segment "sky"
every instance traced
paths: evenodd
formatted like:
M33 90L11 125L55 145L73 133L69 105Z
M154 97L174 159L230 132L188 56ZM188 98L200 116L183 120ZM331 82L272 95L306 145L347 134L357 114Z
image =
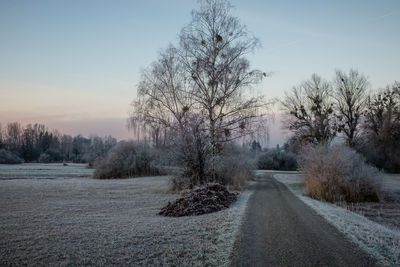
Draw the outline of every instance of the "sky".
M190 11L198 7L197 0L133 0L129 1L115 0L56 0L46 1L0 0L0 121L3 125L8 122L18 121L23 124L39 122L68 134L97 134L101 136L110 134L121 140L134 136L128 132L126 125L130 104L135 99L141 71L157 59L157 54L171 43L176 44L179 31L191 20ZM252 67L271 73L256 89L268 98L281 97L285 91L307 79L315 72L328 80L333 78L335 69L348 70L353 67L367 76L374 90L400 79L400 0L310 0L298 1L232 0L233 12L261 42L262 46L249 56ZM277 118L271 128L271 145L282 143L283 135Z

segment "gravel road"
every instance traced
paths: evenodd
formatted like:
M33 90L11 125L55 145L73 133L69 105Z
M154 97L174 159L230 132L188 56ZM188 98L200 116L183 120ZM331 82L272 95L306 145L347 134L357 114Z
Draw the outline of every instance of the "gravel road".
M295 196L282 184L276 181L273 177L273 173L268 173L257 178L257 182L253 186L254 192L249 200L248 205L239 234L235 242L232 258L232 266L377 266L376 261L364 252L315 212L308 207Z

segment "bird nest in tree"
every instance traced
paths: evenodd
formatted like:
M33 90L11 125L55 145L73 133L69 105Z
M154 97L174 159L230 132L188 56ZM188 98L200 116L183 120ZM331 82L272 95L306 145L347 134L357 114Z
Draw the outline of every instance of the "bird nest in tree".
M173 202L169 202L165 207L163 207L159 213L161 215L174 217L187 216L198 215L215 212L229 207L232 202L236 201L238 193L233 192L229 192L226 187L220 184L216 183L211 183L201 187L197 188L183 194L181 198L178 199Z

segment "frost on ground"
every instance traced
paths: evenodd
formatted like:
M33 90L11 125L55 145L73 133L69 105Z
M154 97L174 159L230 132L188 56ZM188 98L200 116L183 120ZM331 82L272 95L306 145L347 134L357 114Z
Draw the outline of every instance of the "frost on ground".
M342 203L338 205L364 216L371 220L391 228L396 228L400 230L400 202L381 202L377 203L373 202L359 203Z
M169 182L169 176L130 179L108 180L99 180L83 178L53 179L14 179L8 180L0 179L0 265L104 265L228 265L234 240L240 224L250 192L241 193L237 201L230 208L214 213L191 217L170 218L157 215L162 206L179 196L165 193Z
M400 230L400 175L392 174L386 174L384 177L384 182L382 188L384 192L384 201L377 203L372 202L349 204L342 204L342 206L350 210L366 217L378 223L388 226L392 228L396 228Z
M273 176L279 181L287 185L289 189L305 203L312 208L329 222L341 231L353 241L366 251L376 257L383 265L396 266L400 266L400 230L396 228L391 228L370 220L365 217L333 204L328 203L312 199L303 195L300 186L297 186L301 180L301 176L293 174L294 175L278 174Z
M8 164L0 164L0 180L7 179L53 179L68 178L87 177L91 177L93 173L93 169L86 168L86 164L82 164L70 163L66 166L63 165L63 163L50 163L46 164L42 163L26 163L22 164L14 165Z

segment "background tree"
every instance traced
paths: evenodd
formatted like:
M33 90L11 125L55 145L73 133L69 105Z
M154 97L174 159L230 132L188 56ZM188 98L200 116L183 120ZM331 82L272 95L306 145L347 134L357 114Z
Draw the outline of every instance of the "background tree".
M2 126L0 122L0 148L1 150L4 146L3 133L3 131Z
M64 134L61 138L60 151L64 160L68 161L72 159L73 148L72 141L73 143L73 139L71 136L67 135Z
M11 122L13 123L8 123L6 129L6 135L7 149L13 152L18 154L20 153L22 130L21 124L17 122Z
M161 129L165 129L170 131L173 127L183 128L184 118L188 112L192 110L193 104L191 97L190 88L176 49L171 46L159 55L158 60L151 65L150 68L142 72L142 79L138 87L138 99L132 102L133 109L130 115L130 128L134 130L136 134L149 134L153 139L155 145L158 145Z
M23 131L22 142L22 154L23 158L27 161L31 161L37 158L35 146L36 139L35 138L35 132L30 123Z
M365 113L363 140L364 142L361 147L361 151L369 161L379 167L391 172L400 172L400 146L399 142L400 138L400 82L396 82L393 84L388 86L383 90L370 96L367 102L367 108Z
M293 138L301 142L312 143L316 144L329 142L336 136L336 125L333 107L332 97L332 87L328 82L321 79L318 75L314 74L310 80L304 82L299 86L293 88L291 92L285 92L285 96L281 103L283 110L286 114L286 118L283 125L294 133Z
M351 69L348 74L340 70L336 70L336 75L334 81L334 92L333 96L335 100L335 108L338 117L339 129L344 135L348 146L354 148L356 144L363 112L365 111L368 93L369 83L366 77L355 70Z

